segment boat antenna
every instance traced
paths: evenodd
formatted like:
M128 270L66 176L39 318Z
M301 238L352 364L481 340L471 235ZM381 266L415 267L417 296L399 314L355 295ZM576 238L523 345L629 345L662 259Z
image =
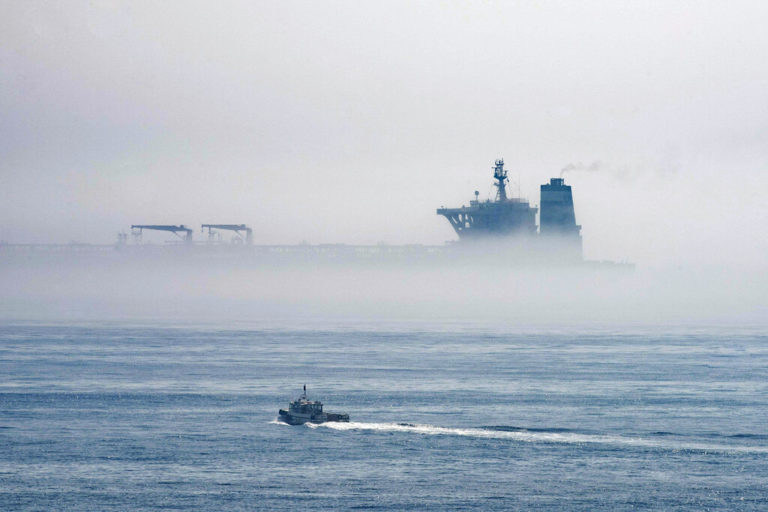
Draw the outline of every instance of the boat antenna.
M495 185L497 189L496 202L507 202L506 185L508 181L507 172L504 168L504 162L502 158L495 161L494 172L494 178L496 181Z

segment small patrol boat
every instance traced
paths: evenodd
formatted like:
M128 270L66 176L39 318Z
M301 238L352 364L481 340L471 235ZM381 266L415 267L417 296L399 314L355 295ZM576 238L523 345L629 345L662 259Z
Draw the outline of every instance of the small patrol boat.
M303 394L297 399L290 402L288 410L280 409L278 419L281 421L291 425L300 425L306 423L313 423L317 424L327 422L349 422L349 415L337 413L323 412L323 404L319 401L314 401L308 400L306 393L306 384L303 387Z

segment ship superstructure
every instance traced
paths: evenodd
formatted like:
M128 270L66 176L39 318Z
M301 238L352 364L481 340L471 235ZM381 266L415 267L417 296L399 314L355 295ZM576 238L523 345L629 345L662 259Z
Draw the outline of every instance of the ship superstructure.
M437 210L437 214L445 216L451 224L461 240L517 235L535 235L537 230L535 221L537 208L531 206L527 200L521 198L508 196L506 188L508 181L503 159L495 161L494 172L495 187L497 191L495 200L479 201L479 192L475 191L475 199L470 201L469 206L462 206L458 208L441 208Z
M548 184L541 185L540 212L540 227L536 226L536 214L539 210L525 199L509 196L506 187L508 180L503 159L495 160L493 177L496 194L495 200L480 201L478 191L468 205L457 208L438 208L436 213L447 218L465 246L467 242L486 241L505 241L504 248L517 246L533 259L553 259L582 260L581 226L576 223L572 191L562 178L552 178Z

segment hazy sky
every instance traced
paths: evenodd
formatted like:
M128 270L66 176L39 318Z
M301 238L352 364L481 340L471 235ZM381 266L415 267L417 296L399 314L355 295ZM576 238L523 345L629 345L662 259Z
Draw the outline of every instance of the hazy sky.
M11 242L111 242L132 223L246 223L253 226L256 243L337 242L441 243L455 237L447 221L435 215L434 208L467 202L475 189L490 194L492 160L503 156L520 193L538 204L538 186L570 165L564 176L574 187L577 221L582 224L586 256L599 259L626 259L646 265L729 262L761 269L768 246L768 173L768 2L361 2L290 2L268 2L0 2L0 240Z

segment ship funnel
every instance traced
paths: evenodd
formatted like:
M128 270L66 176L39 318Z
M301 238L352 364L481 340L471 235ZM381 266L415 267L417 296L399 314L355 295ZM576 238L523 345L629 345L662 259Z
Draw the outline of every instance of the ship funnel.
M541 185L540 208L540 234L545 237L560 238L563 243L563 249L572 256L582 259L582 242L580 232L581 226L576 224L573 199L571 186L565 185L563 178L551 178L549 184Z

